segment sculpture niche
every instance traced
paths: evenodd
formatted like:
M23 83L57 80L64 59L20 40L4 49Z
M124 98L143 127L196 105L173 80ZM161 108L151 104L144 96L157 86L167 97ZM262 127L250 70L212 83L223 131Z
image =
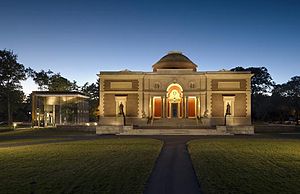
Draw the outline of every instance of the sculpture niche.
M227 103L226 111L225 116L224 126L226 126L226 119L227 115L231 115L231 110L230 112L231 108L231 107L229 103Z
M119 112L120 110L119 114L123 116L123 124L125 127L126 123L126 119L124 111L124 104L123 106L122 101L119 106Z

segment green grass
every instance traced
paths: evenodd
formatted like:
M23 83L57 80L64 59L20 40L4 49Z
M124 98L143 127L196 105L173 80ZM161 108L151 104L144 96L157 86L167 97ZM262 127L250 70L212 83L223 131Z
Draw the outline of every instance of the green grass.
M188 143L188 147L194 167L204 193L300 193L300 141L294 140L257 139L230 139L216 140L211 139L207 140L195 140Z
M15 144L13 145L28 143L41 143L51 141L59 141L66 140L70 140L72 139L64 138L39 138L41 139L37 138L33 139L27 138L24 138L20 139L0 139L0 147L1 145L10 144Z
M0 133L12 131L15 129L8 127L2 127L1 125L0 129Z
M141 193L154 165L155 160L159 154L162 145L161 141L150 139L99 139L97 140L89 140L59 143L0 148L0 191L4 193L29 193L33 190L37 193L134 193ZM30 184L33 181L37 182L33 189Z
M19 129L12 131L1 132L0 135L0 137L7 136L39 136L37 137L46 136L63 136L78 135L95 134L95 132L89 132L81 131L70 129L52 128L27 128L23 129Z

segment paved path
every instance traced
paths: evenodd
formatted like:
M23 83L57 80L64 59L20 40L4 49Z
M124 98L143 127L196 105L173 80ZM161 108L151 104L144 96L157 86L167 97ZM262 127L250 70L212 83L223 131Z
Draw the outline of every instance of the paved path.
M192 138L186 137L179 137L174 136L172 137L162 137L158 139L164 140L164 145L161 152L156 164L152 172L145 189L144 193L147 194L195 194L201 193L200 187L194 170L192 164L188 151L187 152L186 142Z

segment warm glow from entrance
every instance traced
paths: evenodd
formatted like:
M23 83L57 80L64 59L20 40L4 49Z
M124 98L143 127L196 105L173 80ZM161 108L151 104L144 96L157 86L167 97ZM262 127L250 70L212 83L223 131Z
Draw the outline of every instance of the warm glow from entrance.
M196 97L188 97L188 117L191 118L195 118L196 116Z
M172 87L178 88L176 89L179 89L179 92L183 92L183 91L182 87L178 84L177 83L173 83L169 85L167 89L167 93L168 92L172 89Z
M162 98L160 97L155 97L153 98L154 104L153 102L154 106L154 118L161 118L162 116Z
M182 87L178 84L173 83L169 85L167 89L168 109L168 117L177 117L181 118L182 116L183 98L183 91Z
M179 92L175 89L173 89L170 93L169 97L169 101L172 103L179 103L181 101L181 97Z

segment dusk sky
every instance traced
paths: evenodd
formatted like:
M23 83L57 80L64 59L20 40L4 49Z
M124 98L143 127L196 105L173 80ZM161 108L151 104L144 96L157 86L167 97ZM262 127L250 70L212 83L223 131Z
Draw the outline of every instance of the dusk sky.
M58 72L70 80L77 80L80 86L87 82L96 82L98 71L127 69L132 70L152 71L151 66L169 51L181 51L198 65L198 71L228 69L238 66L266 66L277 84L285 82L295 75L300 75L300 0L266 0L234 1L230 0L218 1L209 0L205 1L153 1L149 0L125 1L104 0L92 1L83 0L61 1L1 0L0 7L1 28L0 35L0 49L11 49L17 54L21 63L38 71L42 69ZM37 88L31 82L25 82L24 89L26 93Z

